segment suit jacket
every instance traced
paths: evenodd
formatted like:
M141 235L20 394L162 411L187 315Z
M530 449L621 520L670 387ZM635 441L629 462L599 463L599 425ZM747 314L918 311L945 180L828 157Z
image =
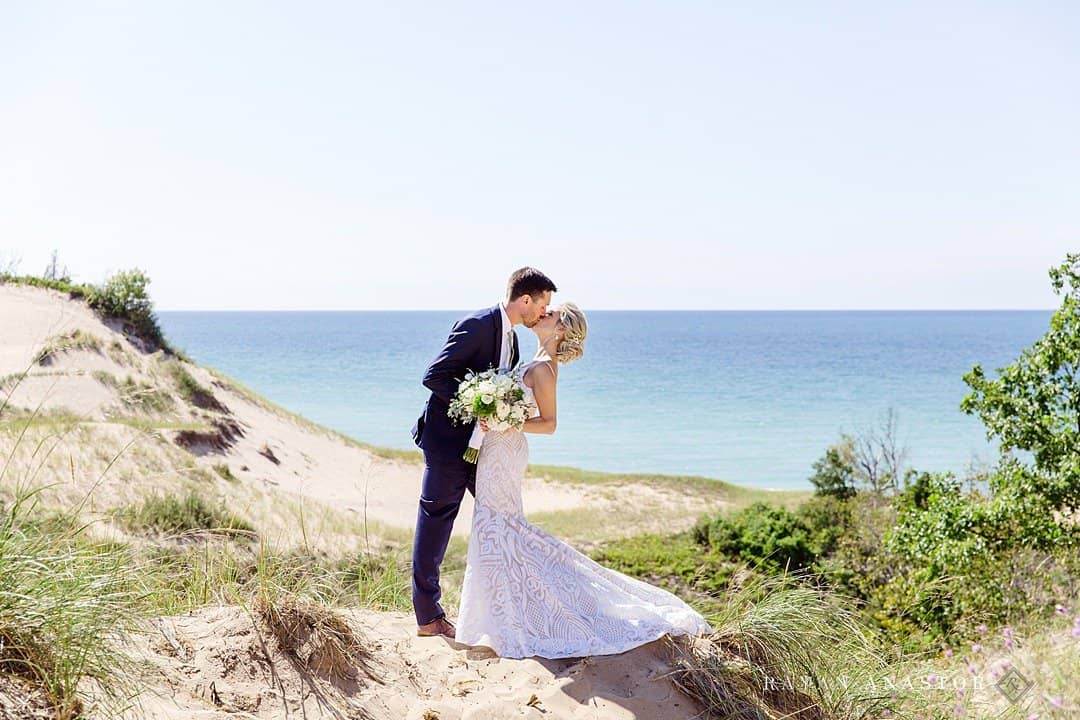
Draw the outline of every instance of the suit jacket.
M465 317L455 323L444 346L431 363L421 383L432 392L412 429L413 441L428 454L449 458L460 458L465 452L474 424L454 425L447 414L450 402L468 371L479 372L499 366L503 334L512 328L504 328L500 307L496 305ZM510 365L515 367L519 354L516 333L512 338Z

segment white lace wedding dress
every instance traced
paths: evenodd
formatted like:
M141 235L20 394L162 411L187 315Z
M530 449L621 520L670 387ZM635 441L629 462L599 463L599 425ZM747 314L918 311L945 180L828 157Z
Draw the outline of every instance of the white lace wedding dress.
M710 633L711 629L705 619L676 596L664 590L599 565L560 540L527 522L523 513L521 487L528 460L528 444L523 431L486 432L477 465L475 503L456 636L459 642L493 648L499 656L511 658L533 657L558 658L616 654L667 635Z

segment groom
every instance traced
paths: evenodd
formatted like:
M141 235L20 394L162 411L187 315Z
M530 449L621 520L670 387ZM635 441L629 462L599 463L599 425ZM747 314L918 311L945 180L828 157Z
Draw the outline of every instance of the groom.
M498 305L474 313L455 323L444 346L426 371L422 383L432 392L412 430L413 439L423 452L425 463L413 549L413 604L418 626L418 635L454 637L455 631L440 605L439 570L465 490L475 495L476 465L463 460L463 456L473 429L472 425L453 425L447 414L449 404L466 372L480 372L492 367L507 369L514 367L519 359L518 343L513 328L518 323L530 328L546 315L551 296L558 289L549 278L535 268L523 267L509 277L506 299Z

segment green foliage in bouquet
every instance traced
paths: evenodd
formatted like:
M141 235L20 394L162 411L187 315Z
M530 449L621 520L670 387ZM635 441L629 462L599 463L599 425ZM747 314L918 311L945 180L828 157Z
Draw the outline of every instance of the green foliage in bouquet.
M473 398L472 407L473 414L478 418L488 417L494 414L496 404L494 400L489 403L484 403L482 396L477 395Z

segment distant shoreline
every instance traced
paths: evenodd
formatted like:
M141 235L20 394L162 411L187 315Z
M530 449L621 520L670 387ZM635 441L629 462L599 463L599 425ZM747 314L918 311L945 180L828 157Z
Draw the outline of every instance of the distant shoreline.
M593 313L621 313L674 314L683 313L706 314L902 314L923 313L927 314L946 313L1053 313L1056 308L943 308L881 309L611 309L597 308L589 311ZM159 309L158 314L223 313L277 313L281 314L322 313L453 313L467 314L477 308L469 309Z

